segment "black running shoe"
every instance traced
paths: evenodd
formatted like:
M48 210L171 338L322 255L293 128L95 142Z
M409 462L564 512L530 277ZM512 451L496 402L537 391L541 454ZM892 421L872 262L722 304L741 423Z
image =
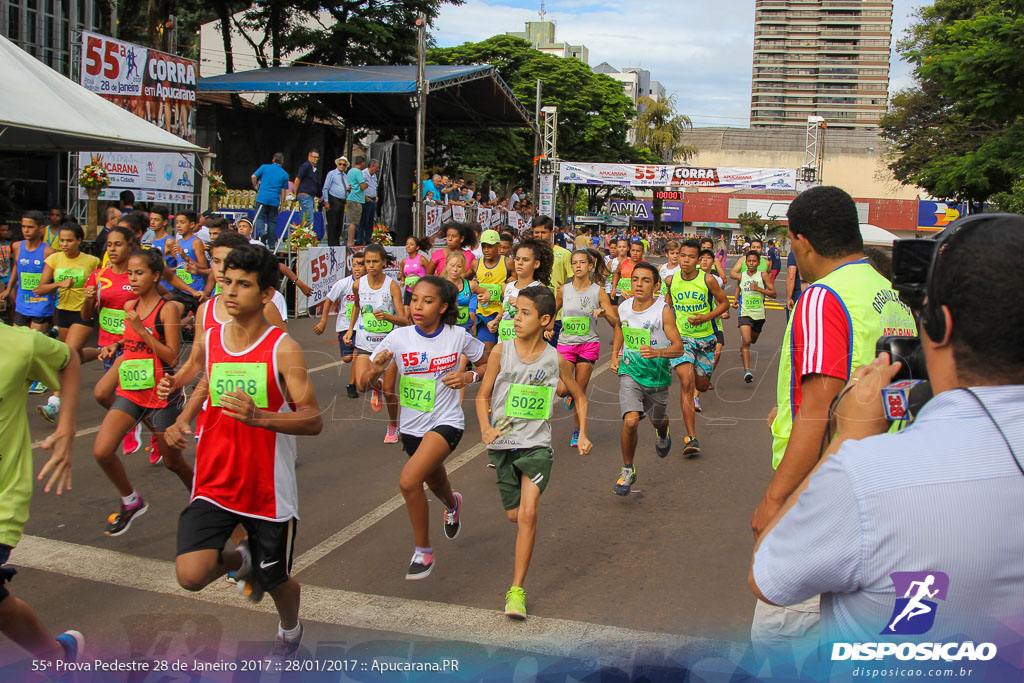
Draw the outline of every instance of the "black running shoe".
M461 529L461 523L460 518L462 498L461 493L455 492L454 496L456 500L456 505L454 510L450 511L446 509L443 512L443 523L445 536L449 539L454 539L458 536Z
M666 432L664 436L658 435L656 432L656 453L659 458L664 458L669 454L671 447L671 439L668 428L666 428Z
M133 519L145 513L148 509L148 505L140 495L138 501L134 506L127 506L122 503L120 512L111 514L108 519L108 526L104 534L110 536L118 536L123 534L129 529Z
M418 580L426 578L432 571L434 564L434 554L415 551L408 569L406 577L407 580Z
M686 436L684 442L683 455L687 458L693 458L700 454L700 448L698 440L696 437Z
M348 384L346 388L347 396L351 399L355 399L360 398L355 384Z

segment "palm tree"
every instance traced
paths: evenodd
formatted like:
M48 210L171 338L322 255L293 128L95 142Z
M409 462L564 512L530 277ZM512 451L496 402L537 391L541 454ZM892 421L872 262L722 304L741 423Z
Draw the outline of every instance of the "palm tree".
M676 112L676 99L673 95L668 97L662 96L656 99L646 96L639 98L637 104L638 115L635 121L636 147L646 148L665 162L686 162L698 153L698 149L683 142L686 131L692 128L690 117ZM653 231L660 230L661 216L663 201L655 196L652 205Z

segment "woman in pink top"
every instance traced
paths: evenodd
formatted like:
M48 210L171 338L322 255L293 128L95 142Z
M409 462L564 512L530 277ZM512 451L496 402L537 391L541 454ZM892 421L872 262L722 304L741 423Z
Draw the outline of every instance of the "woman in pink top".
M431 260L434 266L434 272L443 272L449 255L461 250L465 255L467 267L465 272L476 272L472 267L476 256L471 252L477 246L477 236L475 231L469 226L463 223L451 222L443 226L446 242L446 246L433 252L431 256Z
M435 271L434 263L420 252L429 252L431 245L431 240L428 236L418 240L415 236L408 236L406 243L407 257L400 262L399 281L403 288L403 304L409 307L413 287L420 278L426 275L433 275Z

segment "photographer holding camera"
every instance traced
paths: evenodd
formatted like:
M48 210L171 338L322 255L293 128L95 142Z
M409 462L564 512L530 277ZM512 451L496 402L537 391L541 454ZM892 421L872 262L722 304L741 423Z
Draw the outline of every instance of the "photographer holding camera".
M894 599L911 598L910 591L894 595L894 572L929 573L926 589L938 574L946 574L948 586L927 591L936 600L916 615L939 608L926 640L993 640L995 644L1017 642L1024 582L1024 455L1024 359L1019 312L1024 306L1024 272L1018 262L1024 247L1024 216L982 213L956 222L932 249L925 280L920 341L933 396L918 412L912 425L892 434L882 404L882 390L901 370L883 352L869 365L855 369L835 408L836 433L821 461L789 498L759 537L748 580L757 598L778 605L791 605L821 596L820 643L885 640L905 614L894 611ZM994 294L988 273L999 273L998 295ZM900 244L895 245L894 264L900 261ZM980 261L989 265L984 274L975 267Z

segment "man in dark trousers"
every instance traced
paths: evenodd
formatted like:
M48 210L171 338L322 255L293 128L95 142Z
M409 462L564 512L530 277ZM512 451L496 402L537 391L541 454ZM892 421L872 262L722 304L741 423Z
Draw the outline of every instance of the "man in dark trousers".
M341 246L340 239L344 225L345 207L348 194L348 185L347 172L349 164L347 157L341 156L335 160L336 168L329 171L326 177L322 193L322 199L327 212L327 238L329 246Z

